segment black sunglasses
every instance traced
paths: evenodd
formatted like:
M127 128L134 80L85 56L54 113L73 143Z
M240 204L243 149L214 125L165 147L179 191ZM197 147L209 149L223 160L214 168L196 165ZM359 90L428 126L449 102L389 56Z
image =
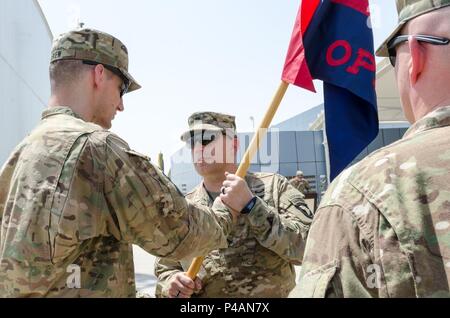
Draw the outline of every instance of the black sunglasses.
M190 137L186 140L186 144L191 147L192 150L194 148L196 143L200 143L202 146L206 146L213 142L213 141L217 140L220 135L225 135L224 132L216 132L204 130L196 132L191 132L191 133Z
M121 97L127 93L131 84L130 82L119 69L111 66L96 62L92 61L83 60L83 64L90 65L97 65L102 64L105 68L121 78L122 79L122 83L121 87L120 96Z
M402 35L394 38L389 42L387 46L388 48L389 58L391 63L393 67L395 67L397 54L396 47L398 45L401 43L408 41L410 35ZM413 36L417 41L427 43L434 45L447 45L450 43L450 39L442 37L431 36L427 35L415 35Z

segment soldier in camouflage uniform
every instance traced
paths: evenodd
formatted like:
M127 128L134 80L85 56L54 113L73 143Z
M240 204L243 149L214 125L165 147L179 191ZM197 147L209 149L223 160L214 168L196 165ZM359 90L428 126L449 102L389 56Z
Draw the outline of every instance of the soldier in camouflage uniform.
M165 175L151 164L148 158L130 149L126 142L107 130L116 112L123 110L122 94L140 87L128 72L128 55L126 47L117 39L103 32L87 29L65 33L54 42L50 70L52 93L48 109L43 112L41 123L16 148L0 171L0 297L135 297L135 288L132 243L155 255L177 259L196 256L214 249L227 247L226 238L232 227L232 215L218 199L211 209L187 201ZM224 201L235 209L243 208L246 203L230 194ZM240 189L247 185L242 180Z
M401 140L374 153L356 165L344 171L330 186L316 214L308 239L298 292L301 297L450 297L450 92L448 88L450 77L450 48L449 44L450 34L450 0L397 0L400 25L381 47L378 53L390 57L394 65L402 104L406 116L413 125ZM431 38L422 36L439 36L438 42Z
M310 188L309 182L304 178L304 175L302 171L297 171L296 176L289 181L291 185L298 189L303 195L307 194Z
M301 264L306 237L312 218L312 214L305 203L302 194L289 184L286 178L276 174L264 173L248 173L245 179L256 198L256 203L248 214L240 216L235 227L228 237L228 248L214 250L206 256L203 266L195 283L184 274L190 266L191 258L178 262L168 258L157 259L154 272L158 278L156 293L157 297L253 297L286 297L295 285L295 272L293 264ZM225 179L225 171L233 172L237 170L236 155L238 147L234 116L209 112L194 113L189 119L189 130L181 137L191 147L194 164L197 171L203 178L203 182L187 195L189 199L206 206L211 206L220 191L227 192L232 179L229 174Z

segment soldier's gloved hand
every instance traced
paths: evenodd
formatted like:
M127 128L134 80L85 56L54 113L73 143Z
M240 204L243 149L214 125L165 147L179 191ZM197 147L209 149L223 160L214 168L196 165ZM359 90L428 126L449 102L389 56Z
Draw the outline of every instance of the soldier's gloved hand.
M220 197L223 202L231 209L239 213L250 201L254 196L250 190L245 180L233 174L225 173L226 179L223 183L223 188L222 188Z
M196 276L195 281L188 277L185 272L181 272L172 276L169 282L168 290L168 294L169 298L190 298L195 291L201 290L202 286L201 279Z

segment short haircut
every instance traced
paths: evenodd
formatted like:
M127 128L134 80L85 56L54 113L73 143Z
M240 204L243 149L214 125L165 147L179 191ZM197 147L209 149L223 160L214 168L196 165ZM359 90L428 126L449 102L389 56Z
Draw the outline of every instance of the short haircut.
M49 74L50 78L52 91L61 87L70 86L81 79L83 73L91 66L83 64L81 60L60 60L50 64L49 70Z

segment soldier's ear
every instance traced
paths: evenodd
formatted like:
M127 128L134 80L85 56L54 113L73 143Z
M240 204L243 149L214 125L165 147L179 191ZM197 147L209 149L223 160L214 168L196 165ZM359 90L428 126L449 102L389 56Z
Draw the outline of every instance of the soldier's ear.
M425 58L426 52L424 47L411 35L408 42L409 46L410 52L411 57L409 65L409 72L410 82L413 87L416 84L420 78L424 68L425 64Z
M102 87L106 81L107 77L107 75L106 70L104 66L100 64L99 64L95 66L94 71L94 83L96 87Z

